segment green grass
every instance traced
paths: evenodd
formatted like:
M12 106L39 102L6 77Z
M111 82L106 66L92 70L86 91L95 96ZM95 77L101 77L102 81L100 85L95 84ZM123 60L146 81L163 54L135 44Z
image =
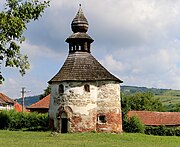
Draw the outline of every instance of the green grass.
M167 105L167 106L171 104L178 104L176 103L180 102L180 97L172 96L166 95L163 95L159 96L155 96L155 98L159 98L163 105Z
M163 105L165 105L167 107L167 111L171 111L173 110L172 107L176 104L180 102L180 90L164 90L161 94L155 95L155 98L159 98Z
M175 136L171 137L163 136L164 137L159 136L155 136L140 134L130 134L125 133L121 134L95 133L87 133L65 134L59 134L56 136L51 136L51 132L33 132L11 131L7 131L1 130L0 133L0 146L3 147L30 147L82 147L133 147L179 147L180 143L180 138Z

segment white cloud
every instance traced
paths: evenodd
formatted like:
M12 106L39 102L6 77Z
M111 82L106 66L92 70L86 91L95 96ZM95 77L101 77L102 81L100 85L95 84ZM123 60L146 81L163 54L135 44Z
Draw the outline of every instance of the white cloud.
M124 85L134 85L152 87L180 89L180 27L180 1L178 0L120 0L92 0L88 1L80 0L75 0L70 2L66 0L51 0L51 8L48 8L42 18L38 21L30 24L26 33L27 40L23 45L23 53L28 54L32 67L27 76L28 80L20 78L16 72L14 75L6 72L7 81L4 91L8 91L10 85L14 85L14 87L21 87L25 81L33 94L43 91L46 86L47 81L57 72L63 63L68 52L68 45L64 41L72 32L70 28L70 24L78 9L78 4L81 3L85 15L89 22L89 34L95 41L92 45L93 50L92 51L95 56L110 71L124 81Z
M179 83L180 77L180 54L179 45L180 41L176 40L174 43L170 42L167 42L165 47L163 48L157 48L155 49L150 47L128 48L122 48L118 50L111 52L112 53L103 58L101 62L103 65L113 73L117 75L119 78L123 80L125 85L135 85L151 87L167 88L178 89L180 86L180 81Z
M54 50L43 45L44 44L38 45L32 44L28 41L27 41L23 43L21 47L23 51L23 54L27 54L28 55L32 58L38 58L36 57L41 58L52 58L57 59L55 58L60 58L64 57L65 53L65 52L63 53L59 52L55 52ZM66 50L67 52L67 49Z
M107 55L104 60L101 61L101 63L107 67L107 69L111 70L112 71L119 71L123 70L124 71L123 69L125 65L121 62L120 61L116 61L115 58L114 60L112 55Z
M6 78L5 82L0 87L0 91L8 96L13 99L20 98L21 96L21 91L22 87L25 87L27 91L31 91L25 94L25 96L37 95L42 94L44 89L47 87L47 83L42 81L40 81L42 80L34 77L33 76L33 80L32 77L27 76L23 77L21 77L17 75L15 78Z
M180 5L180 1L173 2L171 1L155 1L157 0L152 1L140 0L142 1L135 0L133 1L129 0L124 1L124 0L119 1L116 0L112 1L97 1L96 6L89 10L89 14L94 13L91 24L92 22L94 26L93 32L95 28L95 33L97 33L98 37L102 37L104 39L109 39L109 45L113 39L118 46L123 46L124 44L127 48L128 46L141 45L154 45L152 44L160 45L169 38L169 36L172 32L172 28L176 27L177 29L180 21L179 16L180 11L179 10ZM96 21L92 21L95 16ZM91 1L92 4L95 1ZM108 46L108 41L107 44Z

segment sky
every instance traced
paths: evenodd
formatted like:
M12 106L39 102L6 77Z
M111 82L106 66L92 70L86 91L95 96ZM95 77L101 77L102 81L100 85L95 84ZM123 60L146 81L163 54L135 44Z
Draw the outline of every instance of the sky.
M123 85L161 88L176 89L180 89L180 0L97 0L75 0L71 1L63 0L51 0L50 7L46 9L42 17L37 21L28 24L28 30L24 33L26 40L21 46L21 53L28 55L30 64L30 70L27 71L25 76L21 76L17 69L7 68L2 68L2 73L5 78L4 84L0 85L0 92L1 92L14 99L21 96L20 92L22 87L25 87L28 92L24 95L27 96L37 95L43 93L44 89L48 86L47 82L59 71L68 55L68 45L64 40L72 34L72 31L70 25L79 8L79 4L82 4L83 11L89 23L89 27L88 34L95 40L91 46L92 55L105 67L113 74L123 81Z

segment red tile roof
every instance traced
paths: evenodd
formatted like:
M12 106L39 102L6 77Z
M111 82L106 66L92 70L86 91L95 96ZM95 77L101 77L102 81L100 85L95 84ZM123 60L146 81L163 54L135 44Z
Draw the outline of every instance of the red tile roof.
M133 117L131 116L136 116L141 120L143 124L148 125L156 125L154 126L163 125L178 125L179 127L180 123L180 112L159 112L143 111L129 111L128 114L128 118Z
M50 94L48 95L39 101L35 103L28 107L28 109L35 108L45 108L49 109L50 98Z
M2 93L0 93L0 103L9 103L14 104L14 101L13 100Z
M14 106L14 110L17 112L22 112L22 105L21 105L17 102L15 102ZM24 112L27 112L27 109L24 108Z

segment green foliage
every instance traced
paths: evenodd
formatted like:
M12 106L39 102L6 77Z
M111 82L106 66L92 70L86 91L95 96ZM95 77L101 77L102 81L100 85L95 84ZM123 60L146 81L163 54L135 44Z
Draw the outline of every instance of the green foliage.
M25 74L25 70L29 68L28 58L26 55L22 55L20 51L20 45L25 39L24 35L23 37L23 32L27 29L27 25L30 21L34 20L38 20L38 19L49 5L49 1L40 2L39 0L30 0L26 1L22 0L6 0L6 3L4 9L0 13L0 67L2 63L3 60L4 62L6 67L15 67L19 68L19 72L23 75ZM1 67L0 69L0 80L1 84L4 79L1 73Z
M32 130L32 129L41 128L48 128L48 114L41 114L33 112L34 113L23 113L12 111L4 111L0 112L0 120L1 124L0 125L0 129L6 129L15 130L24 129L24 128Z
M173 106L172 111L176 112L180 112L180 102L174 105Z
M124 125L123 123L123 129L125 132L134 133L144 133L144 126L138 117L134 116L133 116L128 120L127 116L126 119L125 117L123 121Z
M148 92L144 93L138 92L134 94L126 94L126 95L122 93L121 97L122 99L121 103L123 116L123 130L127 132L141 132L141 134L144 130L144 127L142 123L141 123L139 119L134 116L129 119L131 120L128 120L127 115L128 111L134 110L139 111L164 111L164 107L163 107L161 102L159 99L155 99L152 93Z
M165 93L170 93L172 95L179 95L180 93L180 91L176 90L166 89L150 88L144 87L128 86L121 86L121 89L123 93L128 94L134 94L138 92L144 93L149 92L154 94L155 95L163 95Z
M41 96L40 94L40 99L41 99L50 94L51 92L51 86L49 84L48 87L45 89L43 94Z
M137 92L139 93L132 94L130 95L126 95L122 94L122 100L121 105L122 107L123 115L127 114L128 111L133 110L140 111L144 110L149 111L164 111L164 108L160 100L159 99L155 99L152 93L148 92L144 93Z
M121 86L121 91L122 91L124 95L132 95L138 92L144 93L148 92L153 93L155 99L159 99L162 103L164 108L163 107L163 111L167 111L169 112L173 111L177 111L179 110L174 108L177 106L175 105L179 103L180 95L180 90L165 89L149 88L144 87L128 86Z
M146 126L145 129L145 134L151 135L166 136L180 136L180 128L167 127L163 126L154 127L150 126Z
M1 112L0 113L0 129L6 129L10 126L8 126L10 121L9 113L7 111L3 111Z

